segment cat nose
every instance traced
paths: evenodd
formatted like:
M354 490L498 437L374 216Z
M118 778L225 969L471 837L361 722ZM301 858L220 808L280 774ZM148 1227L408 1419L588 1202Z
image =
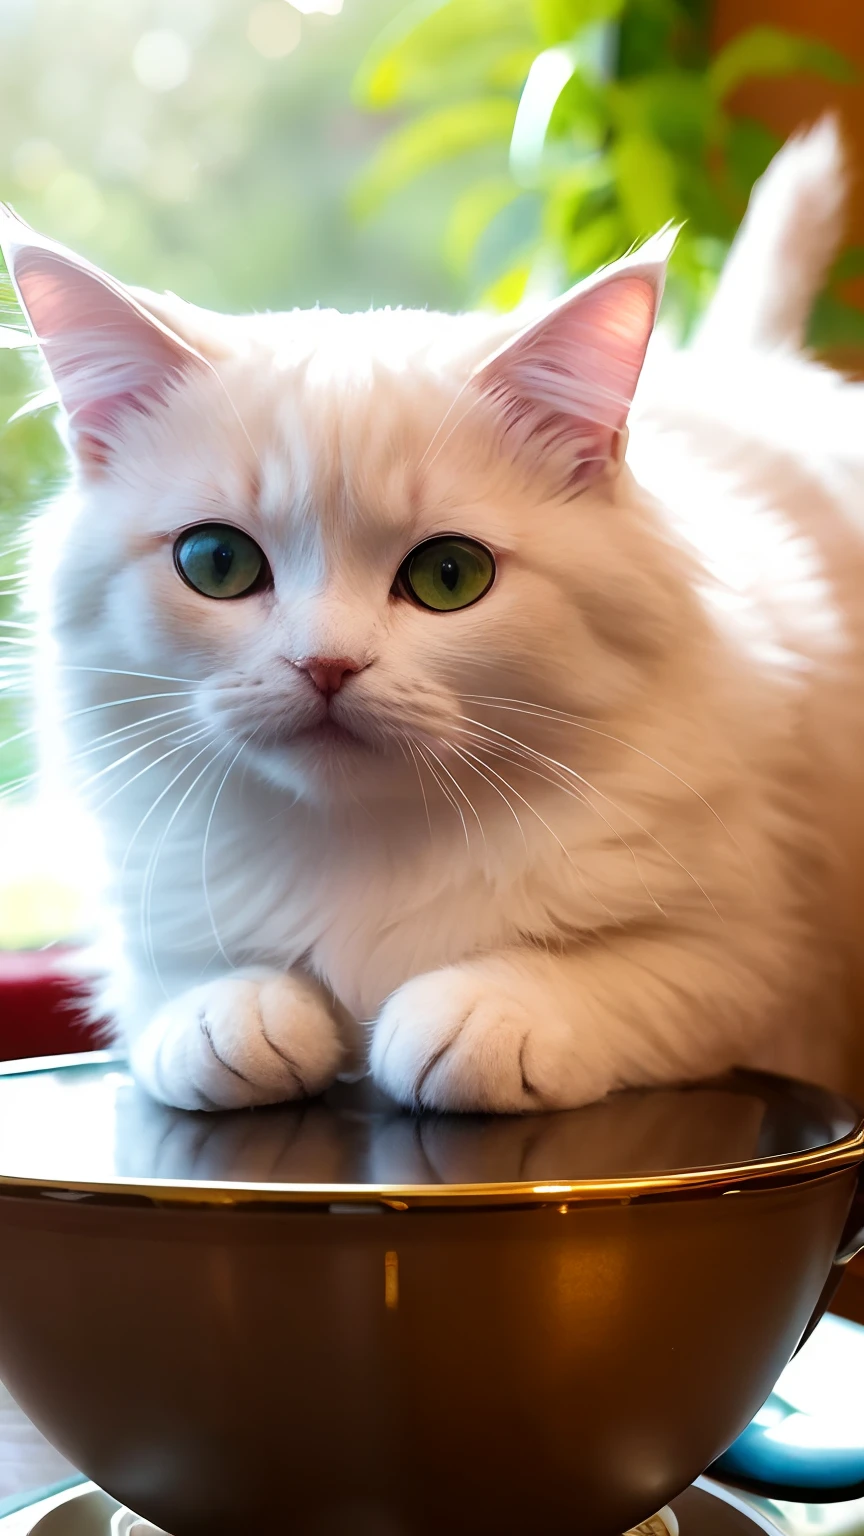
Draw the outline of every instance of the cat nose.
M318 690L328 698L339 691L346 677L363 669L363 664L348 658L327 658L314 656L300 659L293 664L300 670L305 671Z

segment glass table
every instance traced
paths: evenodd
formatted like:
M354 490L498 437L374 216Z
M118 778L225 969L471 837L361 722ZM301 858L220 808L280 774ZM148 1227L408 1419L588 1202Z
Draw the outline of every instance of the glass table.
M0 1383L0 1518L85 1480L45 1439L21 1411Z

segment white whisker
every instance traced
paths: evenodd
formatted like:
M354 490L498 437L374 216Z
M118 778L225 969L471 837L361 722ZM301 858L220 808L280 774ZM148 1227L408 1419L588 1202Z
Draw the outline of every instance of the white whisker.
M648 829L624 807L615 804L611 798L566 764L529 746L522 741L470 717L461 715L458 717L470 724L516 745L538 759L559 769L571 776L615 810L622 814L648 838L692 881L716 916L720 917L715 905L695 875Z
M433 836L431 820L427 798L418 759L412 742L409 736L405 734L404 739L407 744L409 750L414 764L423 801L428 830L429 830L430 844L433 842Z
M499 796L504 802L517 824L526 850L529 848L524 828L518 815L511 803L503 792L476 764L481 759L475 759L473 754L469 752L467 748L460 748L451 743L450 748L474 773L479 775ZM494 769L489 771L494 773Z
M113 800L123 793L142 777L188 745L192 744L210 731L210 727L201 726L191 739L175 745L152 762L147 764L110 793L94 810L94 815L100 815Z
M635 850L624 836L587 796L583 791L567 783L562 770L552 769L557 776L553 778L530 766L530 749L520 749L508 746L492 747L480 732L469 732L472 739L481 744L478 749L513 766L518 766L521 771L532 775L573 799L593 815L599 818L630 855L639 881L652 905L665 917L666 913L649 888L640 867Z
M511 783L500 776L489 764L485 764L491 773L513 793L540 822L560 848L571 865L580 883L591 898L606 914L613 923L620 926L620 921L588 884L568 850L554 831L531 803L517 791ZM475 756L466 749L453 749L466 752L469 757Z
M76 786L76 793L80 795L93 783L105 775L114 771L139 753L181 732L191 729L190 724L184 724L166 733L148 739L134 750L115 760ZM84 750L71 755L70 764L82 761L109 746L123 745L145 732L152 721L134 730L124 727L121 732L121 742L102 740ZM42 777L43 769L39 767L31 773L5 784L0 794L0 798L7 798L26 785L37 781ZM172 715L189 712L187 710L167 712ZM159 720L158 715L152 720Z
M485 848L487 847L484 829L478 813L467 793L437 754L433 750L426 742L426 750L432 757L449 779L456 789L460 793L477 821L479 832ZM466 827L466 840L468 835Z
M81 761L106 748L123 744L146 732L151 725L168 718L191 713L192 706L186 705L148 717L143 721L137 721L132 724L126 724L97 738L86 747L69 754L66 760L70 766ZM35 781L42 775L42 770L40 766L34 771L15 780L7 782L0 793L0 797L5 797L25 785ZM40 727L35 727L19 734L18 738L9 738L10 742L16 739L20 740L38 733Z
M464 695L470 702L487 703L510 712L523 713L573 725L589 734L604 738L638 755L667 774L700 801L721 827L725 834L743 857L743 851L728 827L711 804L698 790L665 764L633 744L585 722L592 717L582 717L545 706L536 706L526 701L493 696Z
M418 470L422 469L440 433L471 383L470 377L462 384L438 423L428 444L418 463Z
M180 812L201 780L215 765L222 753L232 745L237 737L233 737L208 760L186 789L171 814L150 855L143 879L140 910L142 939L145 955L163 994L167 996L161 977L152 939L152 897L155 884L158 862L166 840ZM208 751L212 743L212 736L201 750L180 771L172 781L171 788L195 762Z
M438 445L429 462L430 469L454 434L464 423L472 412L482 403L482 396L477 393L468 406L453 424L450 429ZM449 410L446 416L443 418L438 430L440 433L441 427L449 414ZM463 390L460 391L453 403L455 405L461 396ZM421 460L421 465L424 461L426 456L424 453L424 460ZM434 436L432 440L434 442Z
M207 854L210 834L218 802L231 772L242 754L246 749L257 732L263 729L263 724L241 743L239 750L231 760L222 778L214 796L205 829L202 847L201 874L206 910L217 946L220 954L227 964L233 967L233 963L225 951L217 927L210 897L207 878ZM235 735L231 740L237 740Z
M212 734L210 741L182 766L178 772L162 790L152 803L139 822L134 833L126 848L120 868L121 877L125 872L132 849L144 827L158 806L182 776L207 750L213 739ZM182 748L174 748L150 766L154 767Z
M91 775L79 785L76 785L76 792L80 794L102 778L111 773L145 751L184 732L192 730L193 734L178 745L183 746L199 738L202 732L210 727L191 727L188 723L175 727L169 731L148 739L118 759L114 760Z
M117 738L130 739L146 730L153 724L169 718L192 714L193 706L185 705L147 717L142 721L136 721L117 728L96 738L84 748L71 754L70 761L75 762L99 750L103 750L107 744L117 744Z
M199 680L127 669L112 668L64 663L58 663L59 670L92 673L115 676L125 676L141 678L147 680L168 681L174 683L186 683L201 686Z
M22 776L17 779L5 782L0 792L0 800L12 799L24 786L31 784L38 779L39 775L38 771Z
M467 830L467 826L460 806L452 794L439 776L431 762L428 761L427 753L429 749L418 741L416 745L432 776L445 798L455 809L462 825L467 849L470 855L470 842Z
M259 453L234 401L229 392L222 377L214 369L213 373L223 392L224 396L251 451L259 469L263 473L263 465Z
M195 689L164 691L147 695L137 695L132 697L109 701L63 714L59 717L64 723L110 707L181 697L195 697ZM0 751L16 743L39 733L40 726L32 726L0 742ZM134 721L119 729L123 731L131 725L141 724L141 721Z

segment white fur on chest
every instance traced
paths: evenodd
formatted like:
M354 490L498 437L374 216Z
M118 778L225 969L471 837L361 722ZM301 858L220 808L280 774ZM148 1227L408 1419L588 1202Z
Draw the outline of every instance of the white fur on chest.
M386 997L409 977L484 950L494 950L556 934L561 912L590 929L597 922L598 902L588 894L571 857L548 833L526 838L487 808L484 845L476 822L466 841L461 823L435 825L433 842L423 817L380 839L351 836L351 826L292 828L290 812L283 815L276 835L267 814L268 795L260 807L238 823L226 796L222 835L210 833L206 903L199 853L204 830L192 832L167 854L152 902L156 952L179 949L201 959L218 945L233 965L264 964L283 970L299 965L319 977L355 1019L372 1019ZM575 826L563 824L559 807L558 836L576 843ZM132 872L132 899L136 900L140 872Z
M110 894L123 913L124 941L137 973L150 968L160 985L190 984L228 966L264 965L282 971L298 966L317 976L355 1019L372 1019L388 995L411 977L482 951L495 951L524 943L553 944L636 918L654 916L669 896L669 882L686 888L686 899L703 900L698 887L650 833L638 858L634 845L648 808L618 814L618 831L604 801L593 811L559 787L532 789L517 819L495 796L475 797L479 819L434 807L431 828L420 801L408 810L381 806L328 819L291 804L287 796L255 780L230 779L212 806L220 775L215 773L172 823L177 796L169 792L128 855L131 834L170 783L174 769L159 764L103 813L111 867L123 871ZM625 789L618 785L614 804L621 805Z

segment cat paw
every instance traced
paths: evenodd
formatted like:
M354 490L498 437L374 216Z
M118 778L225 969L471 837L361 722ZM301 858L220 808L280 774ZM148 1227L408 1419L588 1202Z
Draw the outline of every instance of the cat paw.
M383 1008L374 1031L370 1065L379 1087L408 1108L444 1111L514 1112L569 1107L600 1097L608 1090L578 1057L572 1030L550 1016L550 1005L534 985L519 985L519 978L489 974L480 967L453 967L416 977L393 994Z
M158 1101L180 1109L224 1109L295 1100L320 1093L334 1081L342 1061L343 1047L320 989L311 980L278 973L238 974L195 987L164 1006L130 1047L130 1065L139 1083Z

